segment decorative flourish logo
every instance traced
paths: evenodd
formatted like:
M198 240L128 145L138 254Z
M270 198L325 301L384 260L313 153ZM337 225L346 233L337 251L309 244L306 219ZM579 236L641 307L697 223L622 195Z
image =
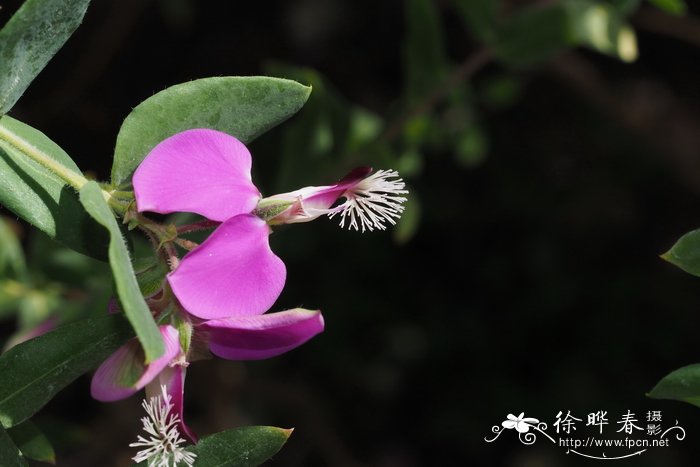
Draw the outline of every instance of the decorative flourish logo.
M611 437L602 437L605 427L610 424L607 411L600 410L587 414L585 426L577 436L576 431L584 420L576 417L569 410L558 412L550 430L551 435L547 432L548 424L536 418L528 417L522 412L517 416L509 414L501 424L492 426L493 437L485 436L484 440L489 443L494 442L504 431L515 430L522 445L532 445L537 441L540 434L558 447L566 448L566 454L573 454L591 459L610 460L622 459L640 455L652 447L667 447L672 439L682 441L686 435L685 429L679 425L677 419L674 425L664 428L662 424L662 411L647 411L646 416L646 426L636 418L635 414L629 410L621 416L614 426L620 426ZM596 431L590 436L586 431Z

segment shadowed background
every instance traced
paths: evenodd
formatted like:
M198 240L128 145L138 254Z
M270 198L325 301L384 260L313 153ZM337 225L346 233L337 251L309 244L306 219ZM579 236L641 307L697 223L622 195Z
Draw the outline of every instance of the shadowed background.
M691 466L699 454L700 412L688 404L646 399L645 394L669 371L700 360L697 335L700 281L657 258L683 233L700 225L700 31L691 15L681 20L689 32L681 38L663 26L666 17L646 6L631 18L639 39L640 58L632 65L583 50L566 51L537 66L510 71L493 60L480 65L470 80L453 86L465 92L448 97L466 102L454 115L428 113L428 126L456 125L457 133L469 134L458 151L436 130L433 143L411 148L413 118L403 133L367 150L340 142L335 118L348 109L362 108L370 125L402 121L422 100L405 100L406 2L326 0L243 2L175 0L100 1L90 6L83 25L27 91L10 115L41 129L98 179L108 179L114 142L122 120L136 104L169 85L207 76L269 74L315 84L309 103L296 117L253 142L254 179L265 195L334 182L356 163L402 170L410 187L416 228L360 234L339 229L335 219L278 228L270 242L288 267L288 285L272 311L300 306L323 309L327 330L299 349L269 361L239 363L220 360L194 363L187 372L186 411L187 422L201 435L244 424L296 427L293 437L269 465L292 466L449 466L472 465L543 466L596 464L539 440L533 447L522 446L510 432L491 445L483 440L510 413L536 417L551 424L560 409L584 418L589 411L608 410L612 428L624 411L662 410L666 426L676 420L687 429L687 440L643 454L633 465ZM89 400L89 376L84 376L54 399L36 418L56 445L59 466L127 465L142 416L137 397L109 405ZM446 37L445 55L456 64L470 59L480 48L447 1L436 2ZM20 2L0 1L0 25ZM2 322L3 338L12 332L13 321ZM34 233L18 224L26 244Z

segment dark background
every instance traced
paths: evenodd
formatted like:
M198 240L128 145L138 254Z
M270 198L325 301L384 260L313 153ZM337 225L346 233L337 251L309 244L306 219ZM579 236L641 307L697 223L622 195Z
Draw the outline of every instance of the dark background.
M640 59L629 65L586 51L569 52L518 74L522 86L515 103L501 110L478 104L491 148L483 162L465 170L445 151L425 150L422 170L407 180L423 206L420 225L412 239L398 245L388 232L360 234L338 229L334 220L281 228L272 238L273 247L288 266L288 284L273 311L301 305L324 310L326 331L301 348L269 361L243 363L214 360L191 365L186 390L186 419L200 436L244 424L295 427L294 435L270 466L434 466L489 465L524 466L595 465L599 462L575 457L541 439L533 446L522 446L511 431L489 445L483 438L510 413L536 417L551 424L560 409L584 418L590 412L607 409L612 426L625 411L662 410L666 426L677 420L687 430L687 439L620 464L659 466L697 465L700 412L690 405L644 397L660 378L680 366L700 361L698 338L700 281L659 259L680 235L700 225L700 49L696 43L651 31L642 17L631 18L638 27ZM318 69L344 98L383 116L391 115L402 88L403 1L319 0L248 2L165 0L94 1L80 29L29 89L10 114L42 130L99 179L108 179L114 142L123 117L142 100L173 84L208 76L264 74L271 60ZM87 375L62 393L40 414L58 449L58 466L127 465L141 416L138 397L105 406L89 399ZM254 178L264 194L331 182L343 175L343 164L325 171L321 180L300 180L293 186L275 186L280 162L277 143L284 124L250 145L255 161ZM438 2L448 33L450 58L459 63L479 47L444 2ZM472 78L476 89L503 69L492 62ZM20 2L0 1L0 25Z

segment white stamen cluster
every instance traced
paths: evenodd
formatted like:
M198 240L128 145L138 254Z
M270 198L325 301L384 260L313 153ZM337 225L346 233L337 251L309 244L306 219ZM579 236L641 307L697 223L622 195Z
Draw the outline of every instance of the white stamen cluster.
M144 399L142 405L148 416L142 418L143 428L150 436L149 440L139 435L137 442L129 444L130 447L144 447L148 448L138 452L132 459L137 463L148 460L148 467L177 467L182 464L188 467L193 467L197 455L187 451L181 446L186 441L180 437L177 425L180 421L179 415L171 412L174 406L171 401L171 396L167 393L165 385L161 385L162 396L151 397L148 401Z
M376 229L385 230L387 221L394 226L404 210L403 203L408 199L402 195L408 193L402 180L397 172L393 170L379 170L361 181L354 187L344 194L346 201L336 210L329 214L330 218L339 213L341 217L340 227L344 227L347 219L349 229L361 230L364 234L366 230L372 231Z

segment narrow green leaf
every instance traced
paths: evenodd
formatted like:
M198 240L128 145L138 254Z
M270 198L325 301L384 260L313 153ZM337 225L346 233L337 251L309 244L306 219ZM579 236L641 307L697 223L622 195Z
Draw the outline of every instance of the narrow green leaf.
M215 77L201 79L173 86L158 93L138 105L126 118L117 137L111 181L117 186L128 182L134 170L155 145L171 135L192 128L212 128L232 134L246 143L295 114L304 105L312 89L290 80L266 77Z
M501 5L501 0L451 0L467 26L468 31L478 39L488 44L492 43L496 37L497 19L497 15Z
M52 238L79 252L101 259L106 258L107 236L102 228L85 213L74 190L59 177L27 156L26 151L35 151L43 156L50 158L76 174L82 173L67 154L44 134L33 128L8 116L2 116L0 120L0 203L26 221L44 232Z
M198 455L195 463L196 467L253 467L261 464L270 458L280 450L294 430L274 427L258 426L252 426L233 429L218 433L204 438L188 450Z
M79 376L95 367L127 340L133 334L121 314L84 320L66 325L41 336L17 345L0 356L0 424L6 427L14 426L26 420L38 411L62 389Z
M48 463L55 464L55 453L53 447L48 439L31 420L27 420L22 423L9 429L8 433L24 457L34 460Z
M649 0L649 2L667 13L674 15L682 16L687 13L687 3L683 0Z
M2 426L0 424L0 466L5 467L22 467L28 465L22 457L19 449L13 442L11 438Z
M700 229L685 233L670 249L660 257L689 273L696 276L700 276Z
M684 401L700 407L700 364L694 364L683 367L672 372L661 380L657 384L646 396L656 399L668 399Z
M114 278L118 295L122 306L143 347L147 362L153 361L163 354L164 346L160 332L143 297L131 263L130 256L119 226L103 195L100 187L96 182L92 181L85 184L80 191L80 201L91 216L109 231L110 238L108 255Z
M566 10L562 5L552 4L554 5L526 7L511 14L498 30L498 36L494 47L497 57L507 64L516 67L522 67L532 65L545 60L566 48L570 44L568 19Z
M410 103L422 99L439 85L446 76L448 65L444 41L442 23L434 2L430 0L409 0L405 2L406 12L406 35L403 45L403 56L405 87L405 95Z
M0 115L9 111L33 80L70 37L82 21L90 0L27 0L0 31Z

